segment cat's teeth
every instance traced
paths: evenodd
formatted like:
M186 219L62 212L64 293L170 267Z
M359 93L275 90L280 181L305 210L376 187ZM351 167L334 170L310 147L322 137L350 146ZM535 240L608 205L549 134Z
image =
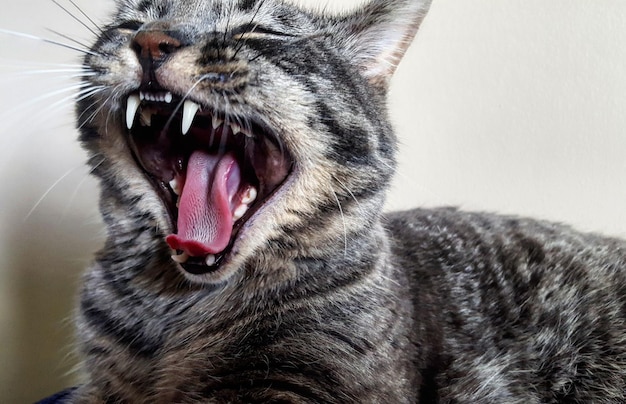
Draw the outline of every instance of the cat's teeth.
M241 132L241 126L235 123L231 123L230 125L233 135L235 135Z
M180 196L181 190L180 184L178 180L175 177L173 180L169 182L169 185L176 195Z
M253 187L250 187L244 195L241 201L242 203L243 204L248 205L255 201L256 200L258 193L257 189Z
M134 122L135 116L140 104L140 95L134 94L129 96L127 101L126 120L127 128L130 129L132 128Z
M216 261L216 259L215 255L211 254L209 254L205 259L205 263L207 266L211 266L215 265Z
M140 101L145 101L171 103L173 100L173 94L170 92L151 93L149 92L140 92L139 95Z
M171 256L172 260L180 264L188 262L189 256L186 252L181 253L183 254L177 255L173 255Z
M243 127L240 128L240 133L241 133L248 137L253 137L251 131Z
M187 99L184 103L183 109L182 130L182 134L185 135L189 130L196 114L200 108L200 106L194 102Z
M142 109L142 110L140 114L140 119L141 123L145 126L151 126L152 122L152 110L150 109Z
M233 220L238 220L241 218L242 218L249 208L249 206L245 204L242 204L234 211L233 216Z
M212 119L212 125L213 129L217 129L223 122L223 120L218 118L215 116L213 116Z

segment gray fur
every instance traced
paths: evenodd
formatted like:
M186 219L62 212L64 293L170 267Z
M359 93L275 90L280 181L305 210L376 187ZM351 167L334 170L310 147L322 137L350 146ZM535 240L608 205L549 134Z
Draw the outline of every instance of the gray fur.
M423 210L381 215L381 208L395 165L396 141L387 117L385 99L388 81L428 9L429 0L374 0L352 14L337 17L310 13L278 0L230 0L140 1L120 0L113 21L84 64L99 74L84 85L105 88L78 103L78 118L82 142L91 154L91 164L102 185L101 208L108 230L108 241L85 276L77 322L85 379L73 401L82 403L303 402L356 403L523 403L626 402L625 282L626 242L578 233L563 226L510 217L465 213L453 209ZM185 46L164 61L155 74L162 85L224 115L262 123L275 131L281 149L293 159L292 171L267 204L248 220L218 270L196 276L171 260L165 237L176 229L157 188L159 183L138 165L123 118L126 98L139 87L143 70L130 46L137 31L174 32ZM270 33L244 32L245 41L236 41L237 30L251 22ZM197 81L197 77L223 77L222 81ZM158 172L164 182L170 181L169 172Z

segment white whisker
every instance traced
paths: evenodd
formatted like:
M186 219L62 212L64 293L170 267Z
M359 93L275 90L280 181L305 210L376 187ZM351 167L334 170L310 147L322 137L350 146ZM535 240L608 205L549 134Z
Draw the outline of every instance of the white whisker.
M48 28L47 31L48 31L60 37L80 46L85 49L87 49L90 47L83 43L82 43L74 38L54 30Z
M332 187L330 189L337 203L342 220L343 229L344 235L344 256L347 256L348 252L348 244L347 227L343 210L340 202L337 195Z
M3 34L11 35L28 39L40 41L58 46L93 56L99 56L98 54L89 50L83 49L67 44L49 39L40 37L33 35L5 29L0 29L0 33L5 33Z
M73 172L79 168L83 166L82 164L77 166L70 169L52 184L37 201L27 214L23 220L24 222L28 220L33 213L54 188L62 181L66 178Z
M11 74L13 76L27 76L48 74L67 73L83 73L81 74L76 74L69 77L77 77L94 76L98 73L88 71L85 69L76 69L57 69L37 70L33 70L16 72ZM66 76L59 76L62 77L68 77Z
M355 202L360 210L361 208L360 203L350 189L341 181L335 176L333 174L333 179L339 183L344 190L346 190Z
M105 158L101 158L103 159L99 162L88 171L77 185L74 190L70 197L66 202L65 207L62 213L61 218L66 218L69 208L72 204L76 197L80 188L89 177L105 160Z
M93 95L105 90L105 86L100 86L93 88L87 88L82 90L76 94L73 94L45 107L44 110L47 111L56 111L57 107L62 106L70 101L80 101Z

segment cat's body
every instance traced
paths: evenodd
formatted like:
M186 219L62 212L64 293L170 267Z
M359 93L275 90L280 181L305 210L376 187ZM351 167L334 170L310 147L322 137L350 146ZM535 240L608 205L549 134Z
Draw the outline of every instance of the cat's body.
M83 143L91 154L91 163L102 184L101 208L108 231L108 242L85 277L78 318L79 341L86 379L72 397L72 402L356 402L435 402L498 403L626 401L625 281L626 246L624 242L575 233L564 227L498 216L469 214L447 209L381 215L380 211L394 166L395 139L386 115L385 96L389 79L429 6L414 0L374 1L351 15L334 18L307 13L279 1L120 1L118 13L84 62L91 72L86 89L94 91L79 102L78 114Z

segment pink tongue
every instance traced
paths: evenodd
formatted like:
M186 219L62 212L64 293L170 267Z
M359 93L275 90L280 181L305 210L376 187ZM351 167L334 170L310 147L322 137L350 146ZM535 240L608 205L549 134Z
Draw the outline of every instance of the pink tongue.
M240 170L236 160L232 154L220 155L212 155L202 151L194 151L190 157L186 174L186 178L180 199L178 215L178 234L166 236L166 241L173 250L181 250L192 256L204 256L221 252L228 246L231 236L233 224L233 214L235 195L238 191L241 180Z

